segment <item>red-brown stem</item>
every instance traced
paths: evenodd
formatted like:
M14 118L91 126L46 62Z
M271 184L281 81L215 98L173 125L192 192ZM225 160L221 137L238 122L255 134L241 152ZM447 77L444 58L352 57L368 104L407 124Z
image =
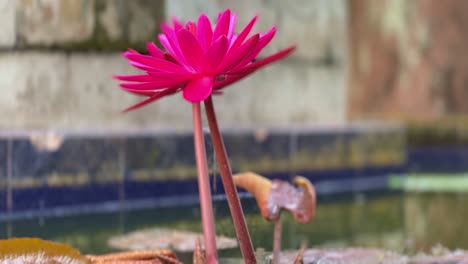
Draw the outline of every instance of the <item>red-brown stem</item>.
M272 264L278 264L279 262L279 258L281 247L281 240L282 226L282 222L280 217L279 216L277 220L275 220L274 229L273 250L273 257Z
M198 182L201 212L202 224L206 257L207 263L212 264L218 263L217 249L216 248L214 219L211 194L209 181L205 145L202 127L200 103L192 103L193 121L195 154L198 178Z
M212 141L223 184L233 221L243 258L245 263L248 264L256 263L256 260L252 244L245 220L243 212L237 192L233 180L231 169L225 148L223 140L220 133L212 100L211 96L204 101Z

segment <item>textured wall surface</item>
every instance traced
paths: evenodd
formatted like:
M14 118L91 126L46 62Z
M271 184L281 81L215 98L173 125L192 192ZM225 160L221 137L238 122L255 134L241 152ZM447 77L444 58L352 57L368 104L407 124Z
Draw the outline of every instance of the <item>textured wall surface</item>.
M3 20L9 19L14 26L12 32L14 41L12 44L16 47L28 48L33 47L58 49L79 50L120 50L132 46L140 47L149 39L154 38L159 28L159 24L164 16L164 1L138 0L134 1L114 0L69 0L65 1L55 0L2 0L0 6L5 6L5 10L11 15Z
M160 22L171 14L186 19L195 18L201 11L206 12L214 19L217 12L229 6L240 13L239 24L243 26L256 13L262 14L257 29L264 31L274 24L278 25L278 35L266 52L270 53L295 42L299 47L294 56L226 90L226 94L214 99L223 127L246 126L286 126L292 124L308 124L320 122L341 122L345 115L345 97L344 92L346 57L345 49L346 5L344 0L326 0L298 1L285 7L281 1L206 1L201 5L194 1L110 0L0 0L1 21L0 42L0 87L3 93L0 99L0 128L37 128L78 129L108 127L123 128L156 127L190 129L191 125L190 105L184 102L180 95L167 98L141 110L127 114L120 114L120 110L141 99L118 90L117 82L111 79L112 74L127 74L134 71L120 55L120 51L130 47L141 49L147 40L156 40Z
M436 1L430 0L386 0L382 1L364 0L350 0L350 61L349 110L352 117L359 118L371 116L378 117L421 119L431 119L452 114L468 113L468 105L465 101L468 96L468 63L467 56L468 30L467 1L461 0Z

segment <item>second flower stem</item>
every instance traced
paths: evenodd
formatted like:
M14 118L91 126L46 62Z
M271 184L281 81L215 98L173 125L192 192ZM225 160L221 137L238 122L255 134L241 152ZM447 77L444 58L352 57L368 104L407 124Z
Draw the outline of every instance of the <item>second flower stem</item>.
M213 211L211 193L208 175L206 153L201 117L200 103L197 102L192 104L194 134L194 140L196 163L198 179L202 225L206 257L207 264L217 264L218 260L215 237L215 228Z
M279 218L275 220L274 228L274 232L273 257L272 264L278 264L279 262L280 253L281 247L281 240L282 226L282 222L281 217L277 217Z
M204 100L207 117L216 158L221 176L223 185L229 206L240 247L245 263L249 264L256 263L256 260L252 244L241 205L236 188L234 184L231 169L222 137L220 133L211 96Z

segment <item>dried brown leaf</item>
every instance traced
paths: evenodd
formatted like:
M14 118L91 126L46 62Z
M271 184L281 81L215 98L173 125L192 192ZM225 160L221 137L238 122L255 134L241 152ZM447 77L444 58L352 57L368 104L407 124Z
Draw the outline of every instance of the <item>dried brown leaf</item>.
M13 238L6 240L0 240L0 263L29 263L40 264L44 263L59 264L86 264L90 262L85 256L81 255L79 251L67 245L44 240L36 238Z

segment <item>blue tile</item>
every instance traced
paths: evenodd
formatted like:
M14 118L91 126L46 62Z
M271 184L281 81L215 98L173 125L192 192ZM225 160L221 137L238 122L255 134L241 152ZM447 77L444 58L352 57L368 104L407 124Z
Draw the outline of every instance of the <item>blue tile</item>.
M464 146L434 146L430 147L409 147L407 152L408 156L408 170L415 172L429 172L436 173L434 172L451 173L463 173L468 171L468 147Z
M0 212L2 212L6 210L6 193L7 173L8 156L7 149L8 139L0 139L0 192Z
M162 134L147 136L130 137L126 138L125 153L126 180L125 185L125 198L129 200L182 195L192 195L197 193L198 189L196 181L196 166L194 152L194 144L192 134L188 133L186 134ZM205 134L205 141L208 164L211 169L213 158L213 151L209 136Z
M118 200L120 196L118 185L122 177L122 170L120 164L120 156L124 146L121 139L92 138L88 137L67 137L57 150L45 151L37 149L29 139L18 139L13 142L13 180L15 184L13 191L13 210L35 209Z
M159 170L170 168L179 165L190 166L194 166L195 162L193 143L193 137L190 135L170 135L162 134L162 135L135 137L130 137L126 139L125 149L126 157L126 166L128 170L135 171L140 169Z
M241 133L225 134L224 139L228 156L231 162L232 168L235 171L253 171L259 173L286 172L290 169L290 160L291 156L290 145L290 136L288 133L276 132L263 132L259 135L251 132Z
M13 162L12 170L15 187L13 191L13 208L15 212L85 205L95 205L110 201L133 201L139 199L157 199L171 197L192 197L198 193L192 133L155 133L106 136L106 134L68 135L56 150L44 151L39 149L26 137L14 139L12 144ZM223 135L228 155L234 172L245 171L255 171L268 177L288 180L295 175L303 175L315 181L354 179L376 175L386 175L391 172L402 171L404 161L395 162L395 157L400 157L405 149L404 141L398 133L382 131L345 129L327 131L313 130L290 131L286 130L256 131L225 131ZM214 155L210 136L205 134L207 153L210 169L213 167ZM215 194L223 194L221 179L210 177ZM7 158L6 140L0 140L0 161ZM5 189L0 191L0 212L5 212ZM6 162L1 162L0 167L0 176L3 180L6 175Z

